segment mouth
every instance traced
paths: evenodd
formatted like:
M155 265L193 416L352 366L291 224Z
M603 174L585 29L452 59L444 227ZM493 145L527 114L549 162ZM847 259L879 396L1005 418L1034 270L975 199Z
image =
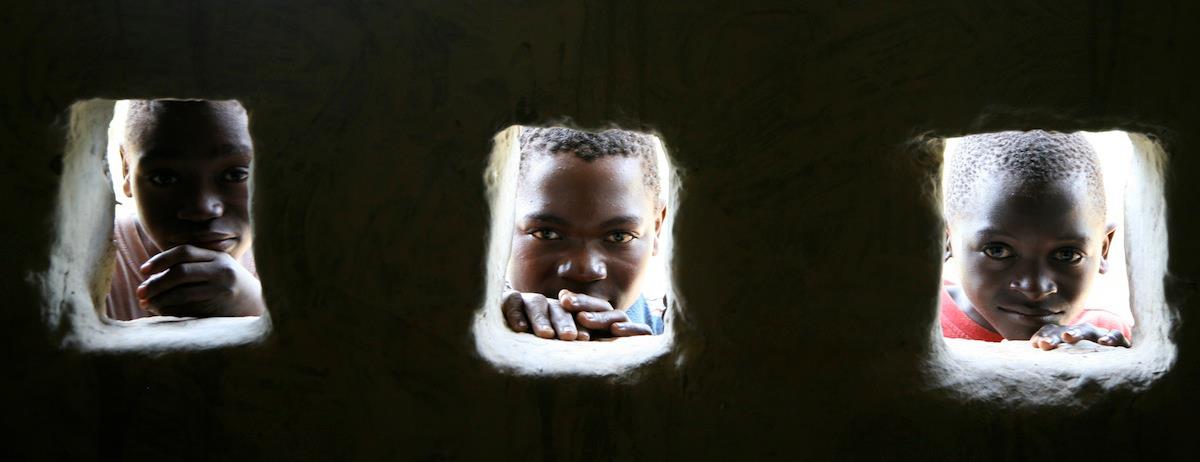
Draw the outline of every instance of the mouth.
M176 241L181 245L190 245L215 251L222 252L227 252L235 247L238 242L238 236L225 233L205 232L183 236Z
M1057 323L1065 314L1065 310L1059 310L1021 306L1012 306L1010 307L998 306L997 309L1002 312L1009 315L1031 324L1046 324Z

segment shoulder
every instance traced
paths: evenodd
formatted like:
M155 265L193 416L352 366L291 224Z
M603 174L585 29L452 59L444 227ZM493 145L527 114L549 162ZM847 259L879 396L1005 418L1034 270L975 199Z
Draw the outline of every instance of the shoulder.
M1003 340L1002 336L979 325L964 313L951 295L950 290L958 290L957 286L944 280L939 300L939 323L942 329L943 337L996 342Z

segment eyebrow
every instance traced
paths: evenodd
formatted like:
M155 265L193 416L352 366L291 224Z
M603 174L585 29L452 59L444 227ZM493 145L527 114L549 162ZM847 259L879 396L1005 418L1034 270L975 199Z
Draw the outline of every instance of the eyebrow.
M1015 236L1000 230L992 228L986 228L976 232L975 235L978 238L990 235L1000 235L1006 237L1015 238Z
M524 221L534 221L561 225L565 225L569 222L559 216L547 213L531 213L524 217Z
M627 215L625 216L620 216L607 220L601 224L601 228L607 228L619 225L625 225L640 226L642 221L641 216Z
M992 228L987 228L979 231L975 234L977 238L989 235L998 235L1014 239L1016 239L1016 237L1010 234L1000 230ZM1058 241L1089 242L1089 236L1083 235L1070 234L1070 235L1059 236L1055 239Z
M554 224L562 226L566 226L570 223L565 219L556 215L548 213L531 213L524 217L524 221L531 221ZM612 218L601 223L600 228L607 228L620 225L627 225L640 226L642 219L640 216L632 215L625 215Z

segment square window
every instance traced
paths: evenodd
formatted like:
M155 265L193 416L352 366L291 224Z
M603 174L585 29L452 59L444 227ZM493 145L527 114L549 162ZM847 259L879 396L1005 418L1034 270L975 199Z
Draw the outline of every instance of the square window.
M995 318L1000 328L993 326L991 335L999 337L1017 323L1028 321L1031 327L1041 314L1068 316L1055 297L1068 297L1071 283L1046 274L1065 270L1052 265L1068 264L1075 259L1027 258L1037 250L1066 255L1060 248L1075 248L1059 237L1040 241L1028 237L1033 230L1016 237L995 235L995 229L1013 228L1003 222L1006 211L993 198L966 202L951 195L973 188L960 183L964 169L987 170L964 163L950 164L963 148L963 138L952 138L929 144L934 151L944 146L942 189L945 204L939 204L951 229L960 221L966 229L979 222L999 224L971 236L961 230L949 233L951 255L943 269L943 280L928 375L933 385L968 400L998 401L1018 405L1076 405L1087 402L1091 396L1117 389L1142 390L1172 365L1176 350L1168 335L1173 313L1163 294L1167 249L1163 188L1165 157L1160 145L1145 135L1114 131L1099 133L1079 133L1097 153L1101 164L1107 221L1117 227L1109 249L1107 270L1093 279L1090 291L1078 298L1084 308L1101 307L1132 328L1132 348L1106 347L1087 341L1049 351L1037 350L1028 340L976 341L955 326L973 322L981 336L981 325ZM969 311L950 309L981 304L992 307L991 312L945 320L946 315ZM1049 218L1036 220L1038 229L1053 229L1050 223L1060 216L1043 207ZM969 216L987 215L985 220L951 217L970 203ZM964 265L973 279L970 294L961 283ZM1023 306L1007 306L1018 297ZM1017 320L1006 327L1004 316ZM1022 184L1053 184L1042 180ZM989 282L990 272L1001 274ZM997 190L983 191L995 198ZM979 149L979 142L974 140L971 149ZM1018 197L1025 193L1013 192L1009 196Z
M114 244L114 219L117 213L136 213L131 200L122 193L120 159L109 147L115 148L128 103L109 100L87 100L71 105L56 217L52 230L56 235L48 270L34 277L43 292L44 316L50 329L65 347L88 351L157 353L175 350L194 350L253 343L264 339L271 324L264 308L262 316L219 317L151 316L125 321L111 320L106 314L115 264L121 257ZM231 184L238 183L240 202L249 202L249 163L253 150L249 149L219 155L238 167L220 167L226 170L238 170L239 174L201 175L205 178L219 177ZM218 240L182 241L172 248L187 245L204 251L229 256L220 250L243 238L249 248L248 236L231 231ZM196 223L227 223L231 205L228 201L196 202L214 205L210 211L218 215L187 217ZM239 109L241 125L236 125L247 141L249 136L241 106L235 102L220 103ZM189 236L196 237L205 232L216 235L218 230L198 225L195 229L189 228ZM174 227L158 228L156 236L178 236ZM249 229L248 207L241 222L245 230ZM191 170L186 170L180 184L187 184ZM146 242L164 242L158 238L145 236ZM139 160L149 166L150 153ZM115 175L109 170L114 160L118 169ZM139 235L145 229L139 222L137 229ZM219 161L204 161L207 167ZM130 264L131 271L136 272L137 264ZM167 287L161 293L169 293L173 288Z
M665 355L671 349L675 319L679 314L679 300L670 285L671 228L677 206L679 178L659 137L620 130L642 143L646 150L640 154L584 153L595 147L586 140L606 135L561 128L540 128L513 126L497 134L485 178L493 217L487 261L487 297L473 325L477 348L483 358L499 369L522 375L622 376ZM633 311L644 304L647 310L645 327L654 331L653 316L662 317L661 334L604 338L617 330L591 330L590 341L560 339L560 332L578 332L571 329L554 330L543 338L533 333L532 325L520 334L505 319L502 300L507 295L524 304L528 295L570 310L569 301L557 304L563 289L590 296L614 312L633 301L625 311L630 322L638 321ZM569 140L553 145L571 148L546 148L547 155L527 153L522 161L522 131L526 133L528 152L534 151L541 130L560 130L585 139L582 145ZM606 191L599 201L573 195L586 190L573 186L589 178L602 178L585 191ZM586 177L593 170L611 166L625 166L604 175ZM627 203L628 209L591 207L600 204ZM578 320L578 313L567 313L568 320ZM555 168L543 162L563 162ZM576 330L587 329L580 320ZM637 199L622 203L622 196ZM580 171L585 177L568 177ZM536 186L520 187L522 181ZM623 220L608 220L610 214Z

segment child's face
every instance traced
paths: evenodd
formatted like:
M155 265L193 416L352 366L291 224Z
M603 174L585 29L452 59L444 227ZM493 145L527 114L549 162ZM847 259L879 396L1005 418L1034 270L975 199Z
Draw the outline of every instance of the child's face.
M589 162L568 152L555 155L539 155L529 162L518 187L515 228L508 274L514 289L523 292L535 292L556 299L562 288L606 299L618 310L630 306L640 295L642 281L651 257L656 251L658 234L665 216L665 209L659 208L643 183L643 172L639 158L612 156L602 157Z
M229 253L237 259L251 246L248 180L253 151L245 116L196 105L195 107L175 108L151 121L138 139L128 141L122 148L126 165L125 194L135 199L140 223L154 243L163 250L186 244Z
M952 255L962 261L962 289L974 308L996 331L1007 339L1028 339L1045 324L1061 324L1076 316L1096 275L1105 271L1107 251L1115 229L1105 225L1104 218L1089 206L1086 181L1065 181L1034 190L1020 187L1008 179L983 180L976 188L974 206L951 223Z

